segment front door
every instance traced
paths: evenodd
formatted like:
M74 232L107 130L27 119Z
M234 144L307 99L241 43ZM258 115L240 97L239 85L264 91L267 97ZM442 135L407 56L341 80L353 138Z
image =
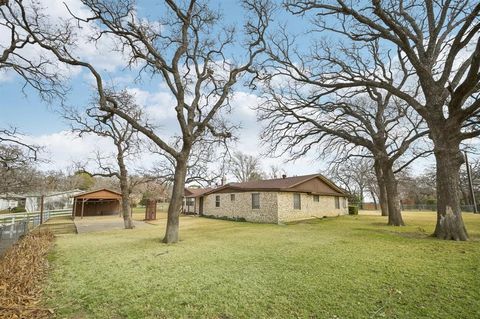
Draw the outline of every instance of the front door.
M199 215L203 215L203 209L204 197L200 197L199 200Z

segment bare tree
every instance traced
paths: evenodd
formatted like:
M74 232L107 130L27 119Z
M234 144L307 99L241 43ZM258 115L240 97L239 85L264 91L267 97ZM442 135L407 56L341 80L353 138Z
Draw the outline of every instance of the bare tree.
M259 180L263 178L264 173L262 172L260 158L252 155L245 154L241 152L235 152L233 155L232 160L230 164L230 170L231 174L235 177L238 182L245 182L255 180Z
M162 20L154 21L138 16L134 2L129 0L112 1L82 0L83 5L88 8L91 14L88 18L75 17L75 23L69 22L65 25L53 30L47 19L34 10L34 18L29 17L21 0L12 0L8 6L12 9L15 25L20 25L40 45L51 52L62 62L70 65L84 67L94 76L99 96L99 109L109 115L115 115L127 121L137 130L142 133L175 160L175 174L171 202L169 208L166 233L163 242L174 243L178 241L179 217L187 170L188 161L194 142L202 137L208 136L220 139L228 139L232 135L219 114L229 108L229 98L236 83L246 74L255 72L254 65L257 56L265 51L264 34L270 19L271 4L267 1L243 1L244 6L250 15L244 26L244 35L240 37L232 28L220 26L221 14L210 9L207 4L193 0L180 3L170 0L165 1L163 8L165 15ZM179 131L180 145L172 144L152 128L148 123L137 121L121 109L115 96L110 95L100 72L91 64L77 58L70 46L75 42L74 35L75 24L96 24L99 28L98 35L93 38L98 43L108 36L114 38L119 45L119 49L127 56L125 64L139 66L142 74L160 78L177 102L170 106L175 112ZM243 55L239 59L244 62L236 62L233 56L227 57L228 48L232 46L238 38L242 38Z
M46 52L30 57L24 57L24 51L36 45L34 38L25 33L23 29L12 21L10 8L7 0L2 0L0 4L0 32L5 36L6 42L0 42L0 73L12 72L18 75L24 82L23 90L28 86L36 89L42 99L49 101L55 97L63 97L65 90L61 76L51 59L48 59ZM26 143L17 128L0 128L0 162L2 181L2 189L20 191L22 184L25 190L30 189L34 183L32 177L34 169L31 164L38 160L38 154L41 149L39 146Z
M86 110L85 116L77 110L73 109L66 109L64 113L64 117L71 122L72 131L82 136L86 134L94 134L101 137L106 137L110 139L115 146L116 153L114 156L116 165L111 164L112 156L97 152L95 160L97 169L93 172L88 172L91 176L114 177L119 180L120 188L122 195L122 212L125 229L133 229L134 225L131 216L130 196L134 187L138 181L130 177L127 167L127 161L133 157L139 154L140 144L138 133L128 122L117 116L106 116L95 106ZM119 108L124 112L137 121L141 120L142 114L140 108L136 105L132 96L126 92L115 95ZM86 172L85 167L82 168Z
M412 174L409 170L405 170L399 178L399 188L403 198L408 202L411 202L415 205L426 205L431 206L436 204L436 183L435 179L436 173L435 174L436 169L432 166L425 169L422 174L416 176Z
M480 108L479 90L480 76L480 42L478 38L480 27L480 3L476 1L415 1L407 2L399 0L387 1L373 0L369 6L362 2L337 0L333 1L287 1L286 8L295 15L314 15L314 31L336 34L338 41L316 41L314 49L316 66L313 78L311 71L296 65L291 66L293 76L300 81L312 81L325 90L319 95L324 96L340 90L370 87L384 90L404 101L418 112L425 120L429 128L437 164L437 177L438 211L435 235L443 239L468 240L468 236L461 215L459 191L458 187L459 171L463 158L460 148L461 141L480 135L477 125L477 115ZM412 74L414 86L409 85L399 88L398 84L406 74ZM421 87L416 91L417 81Z
M186 173L185 184L198 184L204 186L209 186L218 185L218 182L225 176L227 168L226 167L230 160L231 156L229 150L229 146L226 140L219 140L215 137L203 136L194 142L187 164ZM158 155L159 160L154 163L151 168L143 170L150 176L156 176L158 181L172 184L175 178L176 162L172 156L163 150L158 148L157 144L151 143L154 145L149 145L149 150L154 154ZM182 142L177 138L173 144L178 144Z
M20 193L32 191L36 191L41 183L41 172L38 171L30 164L10 169L4 167L0 167L0 194L16 193Z
M271 179L275 179L280 178L284 175L286 175L286 170L281 168L281 167L271 164L273 165L270 165L267 173L267 177Z
M397 99L387 92L372 88L354 91L330 93L327 100L322 93L322 83L317 83L313 75L303 79L297 79L291 69L297 67L292 60L294 54L288 48L288 43L273 40L274 47L270 52L270 59L266 64L267 75L263 78L266 100L258 109L260 119L266 123L262 135L271 152L288 153L294 160L304 155L314 148L319 156L329 158L335 163L342 165L352 156L372 158L377 180L382 214L388 216L388 224L398 226L404 225L395 176L395 169L400 170L407 166L416 158L425 155L424 151L412 151L412 146L427 133L422 119L401 100ZM310 58L298 56L302 62ZM407 82L406 77L400 86ZM282 83L278 85L278 78ZM284 80L288 78L294 81Z
M0 1L0 33L9 35L8 40L4 43L0 42L0 72L4 72L11 71L17 74L24 82L23 90L28 86L35 88L43 100L49 101L56 97L63 97L66 92L66 88L63 84L64 80L58 69L53 61L48 55L46 51L27 57L24 54L26 50L36 46L36 43L33 37L24 32L22 28L13 21L11 9L8 5L8 0Z
M41 149L39 146L27 143L23 141L21 133L15 128L10 129L0 129L0 166L6 169L12 169L25 166L33 162L38 160L38 154Z
M351 158L337 163L326 173L330 178L338 183L338 185L352 194L356 195L359 201L360 209L363 209L363 205L366 191L367 191L372 178L375 179L375 175L373 172L373 160L363 157L361 158Z

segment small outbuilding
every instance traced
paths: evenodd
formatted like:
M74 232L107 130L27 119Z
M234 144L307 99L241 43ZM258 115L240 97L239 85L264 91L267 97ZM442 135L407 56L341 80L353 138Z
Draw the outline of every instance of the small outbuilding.
M72 218L78 217L91 216L100 216L120 214L122 194L118 192L107 189L98 190L82 193L75 196L72 211Z

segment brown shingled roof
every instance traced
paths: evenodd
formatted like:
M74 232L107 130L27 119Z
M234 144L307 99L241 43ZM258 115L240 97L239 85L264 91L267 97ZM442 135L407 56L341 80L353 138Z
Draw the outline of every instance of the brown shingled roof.
M122 195L122 193L105 188L100 188L102 189L98 189L81 193L74 196L74 198L82 198L89 195L94 195L92 194L98 193L100 197L102 192L107 192L121 197Z
M202 195L212 190L212 188L185 188L184 196L187 197L197 197Z
M343 190L337 186L331 181L320 174L309 174L311 175L296 176L283 178L264 180L251 181L240 183L231 183L221 186L203 194L204 195L215 193L222 190L229 189L241 191L289 191L291 188L315 178L319 178L321 180L331 188L335 192L339 194L344 195L345 194Z

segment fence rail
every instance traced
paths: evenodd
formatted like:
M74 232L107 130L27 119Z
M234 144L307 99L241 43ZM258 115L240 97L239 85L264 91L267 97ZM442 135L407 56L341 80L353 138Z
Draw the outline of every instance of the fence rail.
M411 210L426 211L437 211L437 206L435 205L402 205L402 210L411 211ZM464 212L473 212L474 210L474 205L461 205L461 211ZM478 205L477 207L477 211L479 211L480 207Z
M49 219L56 216L67 216L71 215L71 209L60 210L44 211L42 216L41 212L7 214L9 215L0 216L0 254L2 254L6 249L12 245L22 236L26 234L31 230L40 225L41 221L45 222Z
M417 205L402 205L401 207L403 211L437 211L437 206L435 205L426 205L421 204ZM470 213L474 211L474 205L461 205L461 211L464 212ZM377 209L374 208L373 205L365 205L364 210L380 210L380 205L377 206ZM480 212L480 205L477 205L477 212Z

